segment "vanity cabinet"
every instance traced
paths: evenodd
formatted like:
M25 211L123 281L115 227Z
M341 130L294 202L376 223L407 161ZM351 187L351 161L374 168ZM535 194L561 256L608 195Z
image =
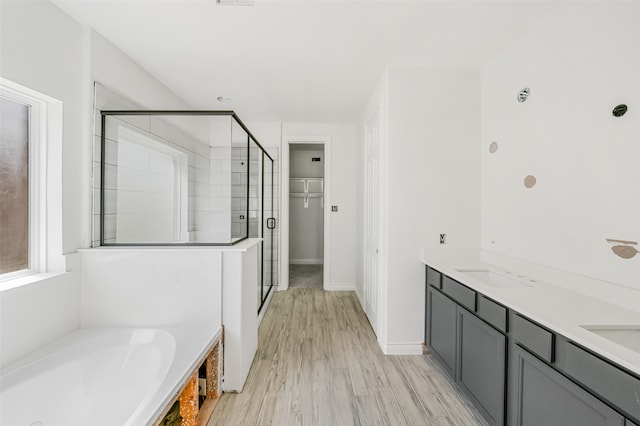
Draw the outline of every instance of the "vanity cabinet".
M585 348L511 308L507 308L477 291L427 266L426 295L426 341L443 367L490 424L516 426L612 426L640 426L640 376Z
M469 397L491 425L504 425L505 401L505 381L506 339L504 335L470 311L465 306L475 305L475 292L446 277L442 277L454 283L448 287L453 289L452 294L462 299L464 306L453 300L431 285L427 285L427 343L443 367ZM443 280L443 291L447 287Z
M477 317L464 309L458 307L458 348L457 383L468 395L490 424L497 425L504 425L505 393L505 371L506 337Z
M511 362L509 411L510 425L519 426L533 426L537 425L554 426L564 426L568 425L583 426L625 426L625 420L622 416L542 361L518 345L513 343L510 356Z

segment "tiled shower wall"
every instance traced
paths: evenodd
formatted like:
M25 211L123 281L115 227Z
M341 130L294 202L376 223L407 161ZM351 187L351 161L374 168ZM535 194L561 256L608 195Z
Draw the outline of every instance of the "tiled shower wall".
M248 150L246 142L234 142L231 149L231 194L232 212L231 216L232 220L232 238L238 238L247 235L246 231L247 217L247 186L248 179L247 150ZM250 237L258 235L249 235Z
M211 164L209 143L204 136L199 138L167 122L160 117L148 116L112 116L107 119L107 136L117 134L116 126L123 126L143 135L151 137L188 156L188 231L192 239L201 240L212 235L205 235L214 227L210 224L216 217L209 214L219 204L220 216L229 211L224 205L230 205L222 188L224 182L210 181ZM95 86L94 107L93 201L92 246L100 246L100 171L101 149L101 110L141 109L140 105L96 82ZM105 188L106 209L105 213L105 243L116 243L117 216L116 212L117 202L116 192L118 144L116 140L107 139L105 157L106 164L105 175L107 184ZM224 169L212 177L220 179ZM228 224L228 215L221 223ZM144 220L138 226L145 227Z

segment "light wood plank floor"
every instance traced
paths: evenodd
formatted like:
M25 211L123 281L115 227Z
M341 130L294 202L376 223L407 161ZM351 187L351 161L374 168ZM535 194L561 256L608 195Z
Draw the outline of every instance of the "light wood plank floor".
M482 425L486 424L429 356L384 356L377 344L374 334L353 292L325 292L321 289L304 288L275 293L259 331L259 347L243 393L222 394L209 425L411 425Z

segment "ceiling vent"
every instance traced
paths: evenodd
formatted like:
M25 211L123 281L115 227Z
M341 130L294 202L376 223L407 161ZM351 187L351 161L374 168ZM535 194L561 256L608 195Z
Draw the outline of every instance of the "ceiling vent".
M253 6L254 2L253 0L216 0L216 1L218 5L227 6Z

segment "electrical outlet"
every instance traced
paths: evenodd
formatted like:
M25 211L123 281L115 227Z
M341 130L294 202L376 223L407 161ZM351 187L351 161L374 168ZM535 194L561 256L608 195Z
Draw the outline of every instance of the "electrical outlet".
M338 212L338 206L334 205L331 206L331 211L334 212Z
M446 244L446 234L440 234L439 240L440 244Z

